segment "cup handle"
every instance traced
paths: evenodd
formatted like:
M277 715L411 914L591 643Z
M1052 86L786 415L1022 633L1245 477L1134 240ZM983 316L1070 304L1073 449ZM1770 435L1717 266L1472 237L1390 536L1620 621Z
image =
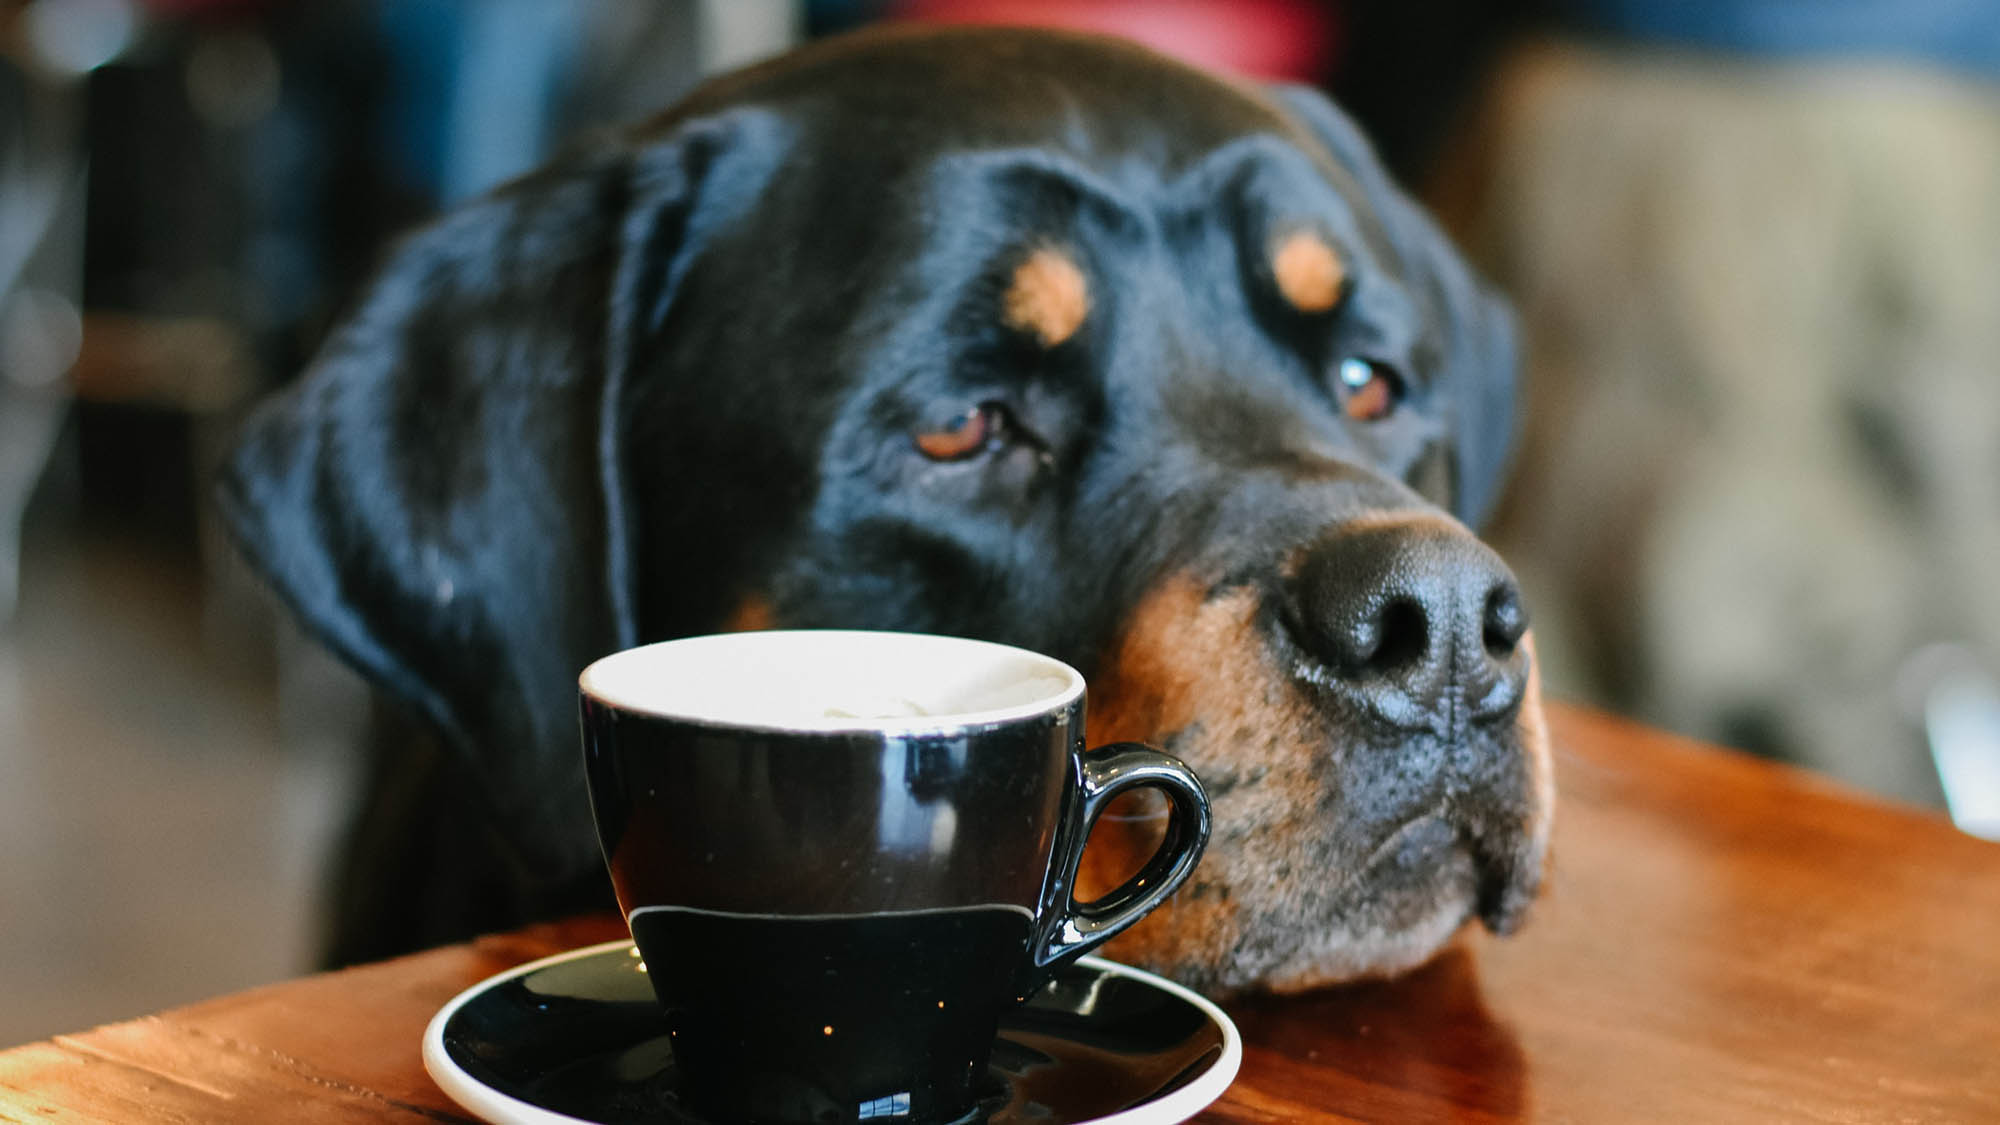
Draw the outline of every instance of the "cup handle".
M1199 860L1209 836L1210 814L1206 794L1192 771L1179 759L1137 743L1118 743L1079 753L1068 789L1035 950L1034 967L1042 975L1079 956L1132 925L1184 882ZM1121 886L1092 902L1080 903L1073 897L1074 882L1090 831L1107 804L1122 792L1144 787L1159 788L1170 800L1172 812L1164 841L1145 865Z

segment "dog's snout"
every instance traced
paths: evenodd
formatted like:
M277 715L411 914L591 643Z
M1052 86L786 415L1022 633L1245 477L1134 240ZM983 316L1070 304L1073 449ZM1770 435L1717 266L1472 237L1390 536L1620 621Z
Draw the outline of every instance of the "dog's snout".
M1514 576L1495 553L1460 527L1440 519L1366 523L1341 529L1309 548L1289 586L1289 624L1297 642L1325 668L1331 679L1380 717L1401 726L1435 728L1442 723L1489 720L1513 713L1521 701L1529 669L1521 643L1528 619Z

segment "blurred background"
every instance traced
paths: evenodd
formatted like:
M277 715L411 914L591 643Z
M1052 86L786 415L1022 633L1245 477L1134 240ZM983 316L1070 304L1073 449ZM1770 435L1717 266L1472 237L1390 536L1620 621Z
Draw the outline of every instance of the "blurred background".
M1551 693L1831 774L1889 798L1949 810L1966 828L2000 836L2000 581L2000 5L1986 0L844 0L0 0L0 997L1 1046L296 974L315 966L325 861L343 831L371 700L361 684L292 631L226 547L207 508L206 479L248 403L295 374L395 232L534 164L573 131L650 112L708 74L816 37L890 18L1050 23L1121 33L1208 66L1331 89L1520 309L1526 331L1525 410L1514 485L1491 532L1527 585Z

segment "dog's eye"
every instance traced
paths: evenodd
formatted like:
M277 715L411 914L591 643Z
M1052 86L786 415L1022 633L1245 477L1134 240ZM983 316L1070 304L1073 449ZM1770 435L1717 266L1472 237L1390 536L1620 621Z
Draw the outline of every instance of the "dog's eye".
M994 403L981 403L958 416L941 429L922 431L915 435L915 445L924 456L935 461L957 461L976 455L1001 438L1006 427L1006 419L1001 407Z
M1338 367L1338 393L1344 412L1352 419L1367 422L1377 421L1389 415L1400 401L1404 390L1402 381L1393 368L1381 362L1364 358L1347 358Z

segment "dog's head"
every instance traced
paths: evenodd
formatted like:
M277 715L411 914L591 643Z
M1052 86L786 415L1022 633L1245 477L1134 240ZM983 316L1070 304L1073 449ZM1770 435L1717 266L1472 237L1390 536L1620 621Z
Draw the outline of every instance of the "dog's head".
M1123 941L1121 952L1211 988L1303 986L1417 963L1473 916L1508 931L1537 888L1553 794L1520 603L1506 568L1466 530L1495 492L1509 435L1513 362L1510 321L1329 102L1306 90L1239 87L1112 41L1031 31L906 31L833 42L711 83L655 122L593 142L413 236L302 382L260 412L226 478L226 507L250 554L322 639L432 720L482 769L527 858L554 872L595 863L574 757L573 677L595 655L649 639L758 625L902 629L988 637L1060 655L1091 677L1091 740L1148 739L1186 758L1212 789L1217 834L1190 886ZM1148 846L1144 813L1101 825L1092 855L1108 868Z

